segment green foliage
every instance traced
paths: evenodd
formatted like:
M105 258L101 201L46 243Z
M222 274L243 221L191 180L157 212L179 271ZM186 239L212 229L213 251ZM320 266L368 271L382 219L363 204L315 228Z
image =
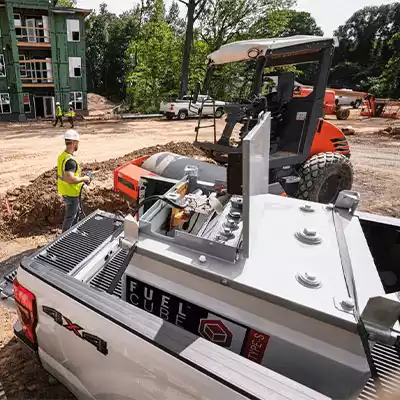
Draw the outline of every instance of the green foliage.
M77 4L77 0L70 0L72 1L64 0L58 0L56 5L62 7L69 7L71 8L76 6Z
M398 35L400 31L400 2L376 7L366 7L356 12L344 25L339 27L335 34L340 40L339 48L335 51L334 65L331 75L330 82L333 86L341 88L343 87L367 91L379 96L392 97L399 97L399 73L398 66L399 62L398 43Z
M389 42L389 46L392 51L392 56L389 60L379 78L372 79L370 78L368 82L371 86L370 91L379 96L385 97L400 98L400 32L395 34Z
M297 35L308 35L323 36L323 31L317 24L315 20L310 13L283 9L285 10L274 10L259 18L253 28L253 33L260 35L260 37L285 37Z
M173 2L167 11L163 0L143 0L132 9L118 16L109 12L105 4L101 4L98 12L91 15L87 20L87 56L89 71L89 89L118 101L124 101L127 109L136 112L158 112L160 101L176 99L179 95L181 76L181 64L185 46L186 24L179 14L178 0ZM305 34L318 35L323 33L309 13L297 12L290 9L295 4L295 0L206 0L196 2L195 15L196 24L194 28L189 63L189 92L194 89L197 82L203 82L207 67L206 56L220 46L231 41L251 38ZM213 80L210 93L215 98L227 100L250 98L254 71L254 62L227 64L216 70ZM310 70L289 67L285 69L295 71L296 75L307 80Z
M141 10L138 7L122 14L118 17L107 10L107 6L104 2L100 7L99 13L92 14L88 19L86 28L87 32L87 48L88 80L89 90L105 95L115 100L119 100L125 98L126 82L125 77L127 68L126 57L126 53L131 41L138 35L140 27Z
M176 96L179 85L179 72L181 53L182 39L178 36L174 30L164 19L163 4L163 0L155 0L154 8L154 12L150 14L150 18L144 24L136 40L131 40L127 53L128 59L136 59L135 64L130 66L126 79L128 87L127 93L132 110L146 112L157 112L162 99L167 97Z
M186 28L186 24L185 19L181 18L180 15L180 11L178 3L179 2L173 1L167 14L165 20L167 24L171 26L174 30L176 34L181 35L185 33Z
M295 4L295 1L289 0L282 1L272 0L215 0L208 2L203 13L199 18L202 38L208 45L210 50L214 51L222 45L228 42L248 38L256 33L261 33L257 31L258 19L262 16L267 15L279 9L287 9Z

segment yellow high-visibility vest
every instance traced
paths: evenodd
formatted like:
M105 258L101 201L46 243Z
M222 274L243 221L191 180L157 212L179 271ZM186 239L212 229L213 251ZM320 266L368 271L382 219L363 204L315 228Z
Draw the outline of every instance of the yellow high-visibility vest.
M71 117L75 117L75 112L73 108L71 106L69 109L68 116Z
M61 107L62 106L57 106L56 109L56 116L59 117L63 115L63 113Z
M79 165L77 161L72 154L68 153L64 151L64 152L59 155L57 164L58 184L58 193L63 196L78 197L83 183L73 184L68 183L65 179L65 163L69 160L74 160L77 164L77 169L74 175L76 176L80 176L80 169Z

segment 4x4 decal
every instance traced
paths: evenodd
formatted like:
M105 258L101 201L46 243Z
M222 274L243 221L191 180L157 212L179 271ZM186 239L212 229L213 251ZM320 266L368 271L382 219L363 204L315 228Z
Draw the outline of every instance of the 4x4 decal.
M71 320L64 316L58 311L53 308L46 306L42 307L44 313L45 313L55 320L55 322L65 328L69 331L73 332L75 335L91 344L102 354L107 355L108 353L107 342L100 338L84 330L81 326L77 324L72 322Z

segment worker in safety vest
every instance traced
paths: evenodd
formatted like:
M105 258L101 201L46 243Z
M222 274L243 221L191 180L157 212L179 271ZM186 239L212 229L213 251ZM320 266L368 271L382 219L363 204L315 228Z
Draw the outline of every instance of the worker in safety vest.
M72 128L74 127L75 113L75 111L72 102L69 102L68 120Z
M76 131L71 129L64 133L66 149L59 155L57 164L58 184L58 193L63 197L65 208L65 212L62 230L64 232L76 223L79 209L79 199L82 187L84 183L89 183L91 179L87 176L80 176L81 173L79 165L74 155L74 153L78 150L80 137Z
M57 126L58 120L60 123L60 127L63 127L63 120L62 118L63 114L62 109L60 105L60 102L56 102L56 117L54 125L53 125L54 127Z

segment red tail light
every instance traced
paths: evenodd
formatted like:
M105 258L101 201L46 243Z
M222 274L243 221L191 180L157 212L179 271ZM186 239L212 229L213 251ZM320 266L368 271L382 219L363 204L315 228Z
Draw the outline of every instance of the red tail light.
M16 278L13 283L14 287L14 298L17 304L17 309L19 317L20 322L26 337L36 348L37 342L35 330L37 323L37 315L36 300L34 295L20 284Z
M174 111L174 104L171 104L170 109L170 111Z

